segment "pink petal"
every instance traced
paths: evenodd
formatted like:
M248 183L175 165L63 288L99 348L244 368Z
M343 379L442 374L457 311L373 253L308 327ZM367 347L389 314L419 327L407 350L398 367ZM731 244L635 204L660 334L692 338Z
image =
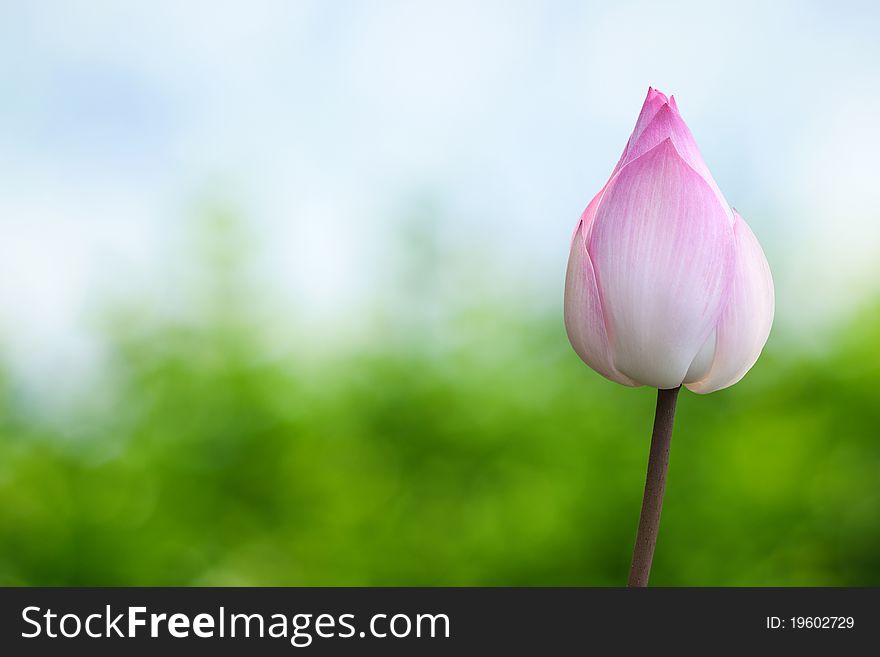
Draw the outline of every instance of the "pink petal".
M583 226L583 231L581 239L584 244L588 241L596 209L607 188L611 181L610 179L595 196L594 196L581 216L578 224L576 225L575 232L572 237L572 242L576 239L578 232Z
M697 381L686 384L694 392L705 394L730 386L739 381L755 363L768 339L774 315L775 299L772 277L767 260L754 234L739 214L734 212L735 217L734 232L736 248L736 263L729 301L718 322L714 359L708 373Z
M662 389L679 386L699 351L711 334L725 305L734 264L734 236L723 207L708 184L677 152L670 138L622 168L607 187L597 209L587 248L595 271L614 367L634 381Z
M663 104L654 115L650 122L644 129L637 140L630 143L625 160L629 162L650 150L669 137L682 158L703 177L711 177L690 130L676 110L668 104Z
M675 107L668 104L663 104L654 115L650 122L641 133L637 140L628 144L627 150L622 159L624 163L630 162L652 149L666 139L670 139L681 157L696 171L701 175L716 195L727 213L728 221L733 225L733 216L728 204L713 178L700 152L691 132Z
M706 376L710 370L715 356L716 338L716 331L712 331L709 337L700 349L691 363L685 376L684 381L685 384L699 380Z
M598 196L591 203L578 226L572 243L565 284L564 313L565 325L569 339L576 352L587 365L607 378L625 385L632 386L639 385L618 372L612 362L610 354L603 313L596 284L594 270L585 246L584 237L587 225L591 220Z
M630 140L632 142L636 141L639 137L641 133L653 118L656 113L662 106L668 102L667 97L661 92L649 86L648 93L644 102L632 134Z
M629 160L626 159L627 151L631 143L635 143L643 131L649 124L657 112L663 105L667 103L667 97L661 92L650 87L648 93L644 102L635 126L628 141L625 149L613 171L612 176Z

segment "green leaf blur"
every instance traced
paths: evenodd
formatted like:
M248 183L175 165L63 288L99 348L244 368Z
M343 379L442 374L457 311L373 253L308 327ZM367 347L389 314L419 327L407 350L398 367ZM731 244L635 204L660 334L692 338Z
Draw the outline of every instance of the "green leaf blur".
M11 373L0 378L0 584L13 585L620 585L625 582L639 512L654 401L652 389L629 390L606 381L583 365L568 346L557 303L545 309L494 300L477 287L468 300L450 301L446 255L431 234L411 233L399 250L410 254L388 299L375 301L374 336L339 349L316 350L294 325L286 336L249 282L241 226L230 215L209 213L190 251L196 264L181 313L155 313L135 300L113 303L101 316L101 332L109 355L102 375L60 419L44 412L38 401L23 399ZM653 585L880 585L880 405L878 401L880 312L869 309L828 336L829 349L811 350L774 334L761 360L741 384L710 396L682 393L673 444L664 512L652 579ZM459 262L458 276L473 273Z

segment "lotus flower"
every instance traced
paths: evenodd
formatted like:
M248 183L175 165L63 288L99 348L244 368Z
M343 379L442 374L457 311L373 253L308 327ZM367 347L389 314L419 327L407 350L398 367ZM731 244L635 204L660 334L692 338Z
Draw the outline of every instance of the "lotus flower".
M664 390L684 385L696 393L710 393L737 383L756 361L768 337L774 314L774 289L768 263L756 237L739 214L728 205L703 160L692 135L679 112L674 98L650 88L636 125L609 180L584 210L574 233L565 283L565 324L571 344L584 362L607 378L627 386L649 385Z

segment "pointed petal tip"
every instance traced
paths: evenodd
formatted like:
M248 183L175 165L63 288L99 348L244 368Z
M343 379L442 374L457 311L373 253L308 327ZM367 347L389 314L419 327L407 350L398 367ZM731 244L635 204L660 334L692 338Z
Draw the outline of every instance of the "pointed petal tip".
M660 98L663 102L668 102L668 97L662 92L658 89L651 86L649 86L648 91L648 99Z

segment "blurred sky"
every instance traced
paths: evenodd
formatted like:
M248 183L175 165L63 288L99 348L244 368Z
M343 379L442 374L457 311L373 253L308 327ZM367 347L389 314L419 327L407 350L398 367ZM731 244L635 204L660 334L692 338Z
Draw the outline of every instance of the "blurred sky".
M384 279L380 274L397 256L399 219L426 197L437 207L432 219L453 245L485 254L485 273L511 294L559 305L570 234L583 207L606 180L629 134L649 84L675 96L723 193L749 222L765 246L777 283L779 330L808 335L878 292L880 105L880 13L870 2L477 2L45 1L0 3L0 329L8 355L21 366L57 372L87 357L88 315L107 294L173 296L181 265L180 231L199 198L218 195L238 207L256 228L261 278L276 297L319 325L350 325Z

